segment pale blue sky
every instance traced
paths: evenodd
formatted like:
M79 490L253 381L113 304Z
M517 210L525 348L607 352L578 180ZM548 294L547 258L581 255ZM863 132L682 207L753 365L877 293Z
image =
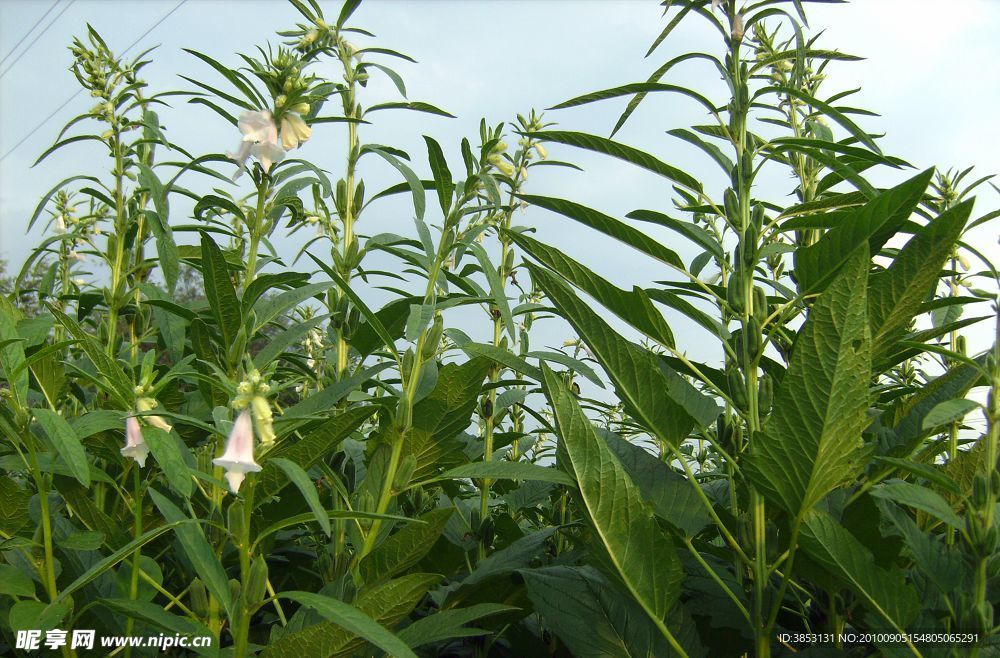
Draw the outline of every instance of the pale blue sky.
M460 138L475 139L481 115L493 123L591 91L642 80L666 58L690 50L720 51L719 35L697 20L687 20L649 60L642 57L663 24L657 2L622 0L543 0L537 1L367 0L351 21L377 34L376 44L411 54L420 64L393 64L406 80L410 99L431 102L459 116L451 120L420 114L384 113L362 131L363 139L409 150L419 172L427 173L422 133L434 135L458 169ZM810 24L826 31L819 44L868 58L863 62L831 65L826 92L864 86L855 103L882 115L860 121L867 130L886 133L882 149L919 167L975 165L980 174L1000 171L1000 123L995 119L1000 100L997 63L1000 59L1000 2L993 0L858 0L850 4L811 7ZM76 90L66 46L91 23L116 51L124 48L174 6L178 0L75 0L33 47L0 78L0 156ZM235 51L249 52L298 20L295 9L280 0L189 0L131 52L161 44L145 74L153 90L191 88L176 76L181 73L218 84L219 77L180 48L195 48L235 66ZM29 164L50 144L65 121L91 107L90 98L80 95L0 164L0 256L17 266L38 234L24 236L24 228L39 197L57 181L91 167L106 169L105 155L93 145L74 145L32 170ZM636 208L671 209L669 184L622 162L554 146L551 156L580 163L585 172L548 168L532 175L529 192L570 198L619 217ZM705 180L716 193L724 186L723 176L699 151L665 134L665 130L705 121L702 108L680 97L650 98L620 134L619 140L639 146ZM531 208L518 221L538 228L541 239L550 241L622 286L670 277L656 265L551 213ZM240 135L208 109L178 101L160 113L172 140L196 154L235 149ZM0 58L51 5L51 0L0 0ZM624 104L621 100L548 114L561 128L607 135ZM343 167L343 126L321 125L298 155L336 173ZM374 207L361 230L369 235L386 230L411 234L413 225L406 204L390 203ZM690 64L664 81L689 85L718 100L724 91L715 70ZM371 192L397 181L398 175L374 160L365 162L364 176ZM792 182L779 172L757 192L776 201L792 190ZM362 101L369 105L394 93L387 80L374 80ZM977 236L977 243L1000 262L995 232ZM998 205L997 194L986 189L974 214L978 216ZM913 173L885 171L874 182L889 185ZM292 254L304 231L291 242L278 241L280 253ZM323 2L328 14L336 16L340 2ZM675 247L687 261L695 252L679 243ZM47 25L69 0L62 0L42 24ZM697 338L680 341L698 353Z

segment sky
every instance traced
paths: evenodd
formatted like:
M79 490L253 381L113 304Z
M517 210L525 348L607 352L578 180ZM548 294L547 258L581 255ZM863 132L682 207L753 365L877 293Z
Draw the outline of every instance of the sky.
M455 120L414 113L384 113L362 131L362 140L408 150L419 173L429 172L422 134L435 136L458 171L462 136L476 142L480 117L495 124L588 92L641 81L669 57L692 50L721 51L720 38L704 21L688 20L648 59L645 52L664 24L658 2L623 0L366 0L350 22L378 35L361 42L402 51L419 63L391 63L405 80L409 99L430 102L458 116ZM194 48L237 67L237 52L253 53L254 46L279 42L273 32L292 27L300 17L288 3L275 0L179 0L60 0L31 37L12 53L15 44L53 3L49 0L0 0L0 125L0 256L16 269L40 233L25 234L25 227L40 197L57 182L78 172L107 169L107 158L98 147L84 143L61 150L34 169L30 164L50 145L65 121L91 107L90 98L81 93L19 146L12 148L77 90L67 46L91 24L119 53L172 10L128 55L157 44L152 63L143 71L152 91L193 88L180 73L216 85L222 82L214 72L181 49ZM859 121L870 132L883 133L882 150L912 163L916 170L878 172L873 179L877 185L893 185L927 167L974 167L979 175L1000 171L1000 123L994 117L999 104L1000 0L857 0L850 4L809 6L811 34L824 30L818 45L862 56L864 61L831 65L827 72L826 93L862 87L852 104L880 113ZM620 161L554 145L550 157L580 164L584 172L552 167L533 170L528 192L571 199L619 218L638 207L673 211L669 183ZM703 109L680 96L649 98L615 139L641 148L705 181L707 188L719 198L726 179L700 151L666 134L666 130L706 122ZM515 221L537 229L536 238L550 242L623 288L673 277L660 266L557 215L531 207ZM171 140L195 154L236 150L238 131L206 108L175 99L160 114ZM559 128L608 135L626 101L621 99L546 114ZM326 124L295 154L335 173L343 169L345 133L341 124ZM358 230L369 235L387 231L413 235L412 210L401 199L373 207ZM690 86L716 99L724 98L725 88L714 69L686 63L663 81ZM382 163L364 160L362 174L370 192L398 182L398 174ZM674 330L690 353L707 358L707 334L678 319ZM794 185L784 172L773 173L755 192L776 202L786 200ZM367 105L398 97L389 80L374 76L361 101ZM696 252L673 234L642 228L663 239L688 262ZM973 236L977 245L1000 263L995 229ZM973 215L979 216L998 206L997 193L985 187ZM289 259L303 239L302 234L275 241L279 253ZM990 331L974 336L970 348L985 347ZM340 2L321 2L329 17L338 14ZM544 338L556 345L562 328ZM339 78L331 67L317 71Z

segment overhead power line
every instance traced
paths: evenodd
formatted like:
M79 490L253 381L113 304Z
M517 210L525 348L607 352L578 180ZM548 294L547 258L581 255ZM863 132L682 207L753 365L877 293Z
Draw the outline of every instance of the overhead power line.
M60 11L42 30L22 52L13 60L9 66L0 73L0 78L7 74L17 63L41 38L73 4L76 0L70 0ZM10 53L6 56L9 57Z
M0 158L0 162L2 162L72 101L75 97L81 93L82 88L78 88L75 92L33 128ZM189 0L181 0L175 6L152 25L141 35L130 44L120 55L124 55L147 36L161 24Z
M0 67L12 55L45 18L55 7L58 4L59 0L55 0L46 12L44 12L32 26L0 61Z

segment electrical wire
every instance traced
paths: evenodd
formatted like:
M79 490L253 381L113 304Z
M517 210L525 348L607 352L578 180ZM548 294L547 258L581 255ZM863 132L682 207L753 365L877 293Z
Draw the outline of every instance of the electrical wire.
M75 97L81 93L82 88L78 88L74 93L40 122L0 158L0 162L2 162L72 101ZM189 0L180 0L180 2L158 20L123 51L122 56L130 50L188 1Z
M9 66L0 73L0 79L15 67L17 63L41 38L75 2L75 0L70 0L60 11L42 30L26 48L11 62ZM10 53L7 54L9 58Z
M0 61L0 66L2 66L6 61L20 46L45 18L56 6L60 0L55 0L45 13L44 12L32 26L21 38L14 46Z

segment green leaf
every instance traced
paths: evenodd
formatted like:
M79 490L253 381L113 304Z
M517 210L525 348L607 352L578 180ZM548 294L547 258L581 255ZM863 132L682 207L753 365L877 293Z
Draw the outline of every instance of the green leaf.
M767 93L783 94L794 97L819 110L826 116L837 122L859 141L877 153L881 151L874 141L859 127L844 114L832 106L797 88L786 86L775 86L761 89L756 92L753 97L754 100Z
M404 642L359 609L341 601L324 595L300 591L282 592L280 597L289 599L316 610L321 616L340 627L374 644L392 656L403 658L417 658Z
M579 132L563 131L543 131L527 133L531 137L540 141L565 144L608 155L629 162L677 183L690 190L697 192L702 191L702 185L697 179L675 167L662 162L649 154L629 146L604 138Z
M670 229L686 237L706 250L714 257L721 262L726 260L726 255L720 242L705 229L692 222L678 220L656 211L640 209L628 213L626 217L660 225Z
M100 604L117 613L174 633L185 634L191 634L200 629L188 619L166 612L162 606L150 602L120 598L107 598L98 600Z
M933 174L932 168L899 185L883 192L864 205L843 217L836 227L825 233L818 242L795 251L795 275L800 293L817 293L832 280L861 244L867 243L869 254L877 254L883 246L897 231L908 218L919 202Z
M256 499L258 503L266 501L288 484L288 477L277 465L270 463L276 458L288 459L296 464L303 470L308 470L337 447L342 441L359 427L376 411L376 407L355 407L346 410L327 420L301 438L294 441L280 441L270 452L257 481L257 495Z
M953 423L961 422L967 414L977 409L981 408L980 404L972 400L964 399L954 399L939 403L932 408L923 419L921 427L925 430L932 430Z
M549 482L571 486L575 486L576 482L564 472L553 468L527 462L497 461L476 462L456 467L447 471L441 475L439 479L461 479L468 478L473 479L488 478L492 480L500 479Z
M21 600L13 605L9 611L8 623L13 632L24 630L38 630L44 632L57 628L70 612L71 606L68 601L61 601L48 604L34 600Z
M203 232L201 237L202 269L206 296L209 306L222 334L222 339L225 346L235 345L237 335L242 324L242 313L223 253L209 235Z
M482 603L462 608L440 610L409 625L396 635L412 648L455 638L488 635L492 631L466 627L465 624L490 616L517 611L515 607L494 603Z
M436 140L424 134L429 160L441 209L444 216L448 215L451 206L454 187L451 173L441 147Z
M654 624L646 618L642 608L630 598L621 594L614 585L592 567L553 566L539 569L526 569L519 572L525 581L528 597L535 609L543 618L546 626L556 634L576 658L632 657L673 656L677 655Z
M541 378L541 371L508 349L487 343L463 342L459 343L454 332L448 332L458 346L470 357L484 357L492 360L501 365L514 371L528 376L540 382Z
M9 564L0 564L0 594L22 597L33 598L35 595L35 587L31 578L18 568Z
M776 394L772 413L761 432L750 439L751 456L746 467L755 486L797 519L831 491L854 478L860 471L859 459L862 443L861 433L870 424L868 387L871 368L870 344L865 293L869 262L867 250L863 247L855 251L837 278L813 305L794 345L788 368Z
M894 569L885 569L876 565L875 556L828 514L814 511L807 516L800 534L801 546L808 556L842 581L871 609L898 630L902 630L916 615L920 607L916 593L907 583L902 573Z
M959 530L965 529L965 524L958 516L944 498L929 488L905 481L891 481L872 488L869 493L874 497L893 501L899 504L909 506L927 513Z
M683 574L670 538L660 529L649 508L642 500L638 490L606 443L598 435L561 378L543 365L546 393L554 413L567 471L573 475L579 487L581 505L595 533L595 540L600 546L627 590L672 645L676 641L662 621L678 598Z
M438 508L419 517L420 523L412 523L408 524L384 541L360 563L359 572L364 583L370 585L389 578L411 567L421 560L433 547L454 512L454 508Z
M924 302L937 283L946 260L950 256L972 210L972 201L966 201L951 208L930 221L902 248L888 269L871 275L869 289L869 315L874 349L873 358L878 360L892 349L894 341L900 338L909 327L914 316L919 313Z
M153 488L149 488L148 493L155 505L166 521L174 527L175 535L200 579L204 582L209 592L222 606L232 619L234 609L228 579L224 570L207 539L200 525L190 519L166 497Z
M488 281L493 302L499 310L505 328L512 341L517 341L517 331L507 296L504 281L502 281L496 267L492 264L486 250L479 244L474 242L470 245L470 249L477 259Z
M957 483L943 471L931 464L927 464L904 459L880 456L874 456L875 461L892 466L927 480L956 495L961 495L961 489Z
M163 471L172 488L186 498L190 498L192 491L192 478L178 442L168 432L156 427L144 427L142 430L143 436L157 464Z
M273 464L280 468L285 474L300 491L309 507L312 511L324 532L329 536L331 535L331 525L325 509L320 500L314 483L308 475L298 464L285 458L271 457L267 459L267 464Z
M627 323L653 340L663 345L674 346L674 337L669 326L643 290L637 287L630 291L620 289L571 258L556 249L522 234L504 231L511 240L544 265L584 291Z
M642 232L618 220L594 210L568 200L532 195L516 195L521 199L529 203L561 214L622 242L667 265L682 271L684 270L684 263L677 254Z
M25 355L23 342L17 331L17 324L20 318L20 313L5 296L0 295L0 349L0 366L3 370L16 409L26 409L29 383L29 372L24 368L25 360Z
M70 425L56 412L46 409L34 409L33 414L61 458L65 462L73 476L85 487L90 487L90 472L85 449Z
M16 482L6 475L0 475L0 531L12 536L29 521L28 505L32 496L29 492L21 488Z
M693 537L713 521L694 489L702 485L690 481L665 462L639 446L635 445L613 433L599 430L613 453L638 489L642 498L649 504L656 515L680 530L686 536Z
M590 348L609 376L629 413L659 439L670 445L678 446L694 427L704 427L717 418L718 408L714 401L701 393L664 363L657 355L626 340L619 335L591 309L574 295L563 281L549 272L529 263L528 267L533 280L545 293Z
M330 282L320 282L306 285L286 291L272 297L262 297L254 307L257 318L254 333L261 330L270 322L299 304L311 298L322 294L334 284Z

